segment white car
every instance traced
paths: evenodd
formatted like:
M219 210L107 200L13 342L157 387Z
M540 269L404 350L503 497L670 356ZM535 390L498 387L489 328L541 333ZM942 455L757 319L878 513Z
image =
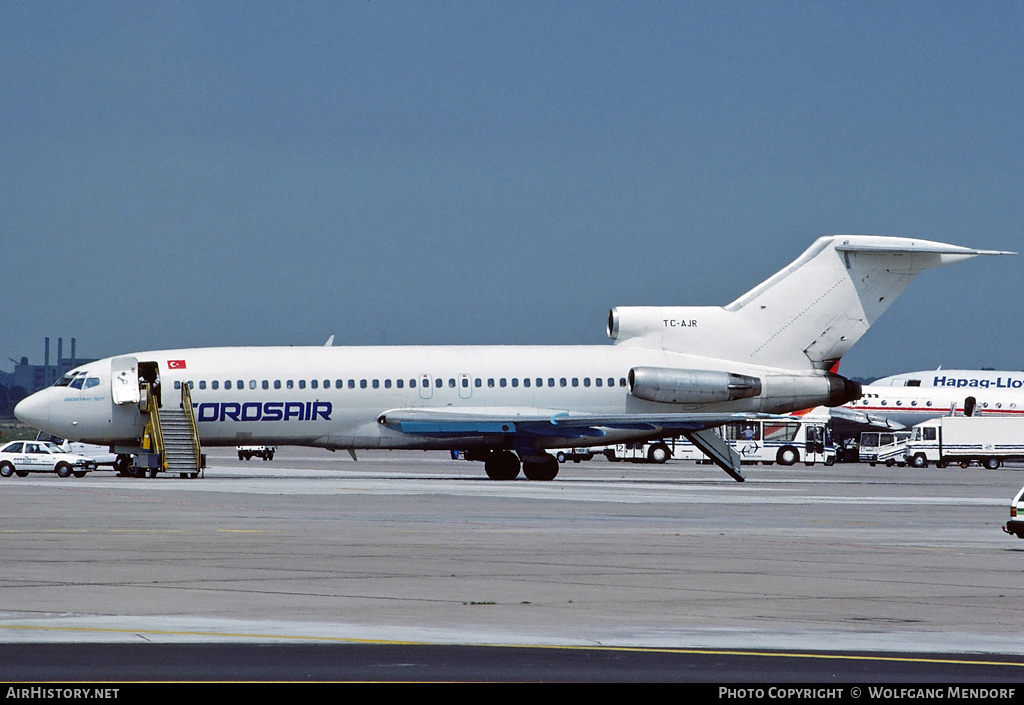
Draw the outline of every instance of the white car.
M88 471L96 469L96 462L81 454L65 452L52 442L38 441L12 441L0 448L0 476L9 477L16 474L20 477L25 477L31 472L53 472L64 478L71 476L84 477Z

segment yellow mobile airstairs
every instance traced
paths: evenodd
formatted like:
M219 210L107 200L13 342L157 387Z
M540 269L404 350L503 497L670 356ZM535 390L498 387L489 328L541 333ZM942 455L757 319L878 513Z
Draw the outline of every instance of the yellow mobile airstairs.
M143 453L136 455L128 473L140 477L155 477L159 472L178 473L181 478L196 478L205 467L205 457L202 453L188 383L181 384L181 405L176 408L169 404L161 410L158 397L149 382L141 382L139 410L150 415L142 439Z

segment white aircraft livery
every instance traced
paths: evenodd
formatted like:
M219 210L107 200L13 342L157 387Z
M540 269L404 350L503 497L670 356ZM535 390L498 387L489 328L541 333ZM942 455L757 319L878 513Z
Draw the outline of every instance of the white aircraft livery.
M882 378L872 382L872 386L943 387L995 390L1024 390L1024 371L968 370L944 370L940 369L905 373Z
M740 457L711 429L729 421L783 414L820 405L837 406L861 397L861 386L833 372L839 360L921 271L985 254L1005 254L916 239L845 235L820 238L791 264L725 307L617 307L609 312L607 330L612 346L502 346L254 347L179 349L136 353L92 362L67 373L57 384L19 402L14 413L23 422L63 437L111 446L127 466L130 456L154 447L151 435L174 435L153 420L185 412L197 447L252 444L301 445L353 451L368 448L463 450L494 479L513 479L523 470L528 479L549 480L557 474L558 462L546 449L635 441L684 435L739 482Z

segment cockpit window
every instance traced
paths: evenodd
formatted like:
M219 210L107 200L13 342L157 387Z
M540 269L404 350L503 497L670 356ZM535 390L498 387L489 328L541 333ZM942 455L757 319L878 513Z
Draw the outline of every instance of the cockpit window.
M84 388L87 389L98 386L100 382L99 378L95 377L87 377L85 381Z
M70 386L77 389L82 389L87 373L83 370L73 372L69 372L55 380L54 386L61 387ZM97 378L96 384L99 383Z

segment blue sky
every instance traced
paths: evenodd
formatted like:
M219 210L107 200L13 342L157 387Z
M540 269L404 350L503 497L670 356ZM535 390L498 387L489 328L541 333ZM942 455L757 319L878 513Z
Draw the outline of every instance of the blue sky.
M76 337L79 357L175 346L320 344L334 333L337 344L605 343L605 313L613 305L724 305L795 258L820 234L859 233L912 236L992 249L1024 250L1024 4L1017 2L372 2L324 3L0 2L0 239L5 265L1 359L25 355L41 363L43 337ZM1024 258L982 259L923 274L843 361L845 374L873 376L936 366L1022 368Z

